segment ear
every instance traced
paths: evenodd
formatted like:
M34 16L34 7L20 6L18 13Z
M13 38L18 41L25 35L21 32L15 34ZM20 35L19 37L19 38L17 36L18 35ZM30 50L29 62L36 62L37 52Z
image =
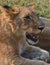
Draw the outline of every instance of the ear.
M12 13L15 15L19 13L20 11L21 10L17 7L12 7Z
M2 5L1 7L0 5L0 9L3 11L6 11L13 14L14 15L19 13L20 9L17 7L16 6L12 7L6 5Z
M27 6L30 10L34 11L35 7L35 3L34 2L27 5Z

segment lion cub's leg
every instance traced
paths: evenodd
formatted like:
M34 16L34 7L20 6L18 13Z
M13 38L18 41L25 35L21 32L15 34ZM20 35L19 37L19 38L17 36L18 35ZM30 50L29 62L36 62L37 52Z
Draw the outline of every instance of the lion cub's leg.
M12 64L17 65L50 65L45 62L38 60L32 60L21 57L17 57L16 61Z
M36 60L40 60L47 61L49 58L49 53L46 51L38 47L33 46L30 46L26 47L26 48L22 54L21 55L22 57L33 60L33 59Z

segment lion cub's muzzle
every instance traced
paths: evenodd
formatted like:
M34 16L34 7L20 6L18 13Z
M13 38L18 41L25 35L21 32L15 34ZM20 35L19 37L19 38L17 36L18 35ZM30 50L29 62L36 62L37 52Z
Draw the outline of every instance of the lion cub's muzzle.
M35 28L36 32L34 30L35 34L34 33L29 33L28 32L26 33L26 41L31 45L37 44L39 42L39 35L40 35L40 33L42 32L45 26L39 26L37 30ZM40 31L39 33L38 31ZM38 32L38 33L37 33Z

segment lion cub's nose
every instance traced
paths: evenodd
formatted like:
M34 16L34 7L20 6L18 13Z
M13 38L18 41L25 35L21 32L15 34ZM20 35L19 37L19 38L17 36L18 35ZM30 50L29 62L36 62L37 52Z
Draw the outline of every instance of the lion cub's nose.
M43 30L44 28L44 26L39 26L38 28L39 30Z

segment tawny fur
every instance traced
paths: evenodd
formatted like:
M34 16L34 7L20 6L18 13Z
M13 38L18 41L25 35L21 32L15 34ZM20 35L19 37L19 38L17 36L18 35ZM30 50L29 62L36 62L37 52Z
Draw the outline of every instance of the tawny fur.
M26 7L13 7L15 8L9 7L11 8L7 7L7 8L4 6L0 6L1 13L0 14L0 65L8 65L12 63L12 64L17 65L46 65L48 64L42 61L31 60L25 59L20 56L20 53L24 51L24 50L29 48L30 50L34 48L31 47L26 43L25 32L31 32L35 34L39 33L40 31L39 32L38 28L41 24L42 23L38 21L40 21L37 14L29 9L31 8L29 7L30 8ZM34 15L33 16L35 22L33 24L32 22L30 23L31 27L27 24L29 23L26 24L24 18L26 16L30 14L31 16L32 13L32 11ZM20 21L20 25L19 23ZM37 21L39 22L36 22Z

